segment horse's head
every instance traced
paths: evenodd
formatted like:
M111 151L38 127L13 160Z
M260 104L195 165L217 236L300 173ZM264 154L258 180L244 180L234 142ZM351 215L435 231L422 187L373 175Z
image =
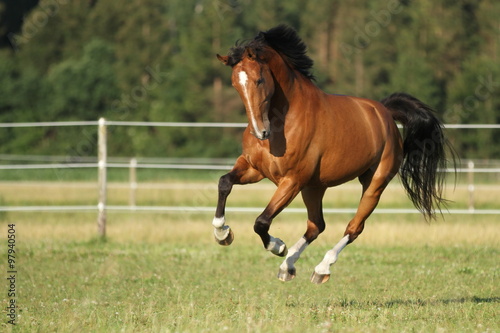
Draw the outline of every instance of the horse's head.
M270 69L262 54L262 50L256 49L249 46L243 49L237 60L231 56L223 56L217 55L217 58L224 64L232 67L232 84L238 92L244 104L251 129L251 133L260 140L265 140L269 138L271 128L269 118L269 113L271 101L275 88L274 80Z

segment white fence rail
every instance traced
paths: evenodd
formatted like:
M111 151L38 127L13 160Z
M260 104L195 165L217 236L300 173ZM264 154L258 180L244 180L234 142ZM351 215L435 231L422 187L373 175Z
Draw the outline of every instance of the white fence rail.
M217 164L182 163L138 163L136 159L131 159L130 161L108 162L106 126L133 126L166 127L217 128L245 128L247 123L190 123L168 122L138 122L110 121L103 118L97 121L45 122L13 123L0 123L0 128L54 127L89 126L98 126L98 155L97 160L92 161L65 163L55 163L49 158L47 163L25 164L8 164L0 165L0 170L56 169L77 168L98 168L98 176L99 200L95 206L8 206L0 207L0 211L32 212L59 211L98 211L98 217L99 235L104 236L106 232L106 211L150 211L173 212L212 212L215 208L211 207L135 206L135 192L137 188L137 183L135 179L135 170L139 168L159 169L228 170L232 167L229 163ZM115 206L106 204L107 190L107 168L127 168L131 170L130 175L131 202L129 206ZM500 209L479 210L474 208L474 194L473 173L500 173L500 168L476 168L473 162L469 162L467 168L459 168L455 171L462 173L468 173L469 209L459 210L449 210L450 214L500 214ZM453 129L500 129L500 124L447 124L444 128ZM397 214L420 213L414 209L377 209L374 213L391 214ZM260 212L263 208L247 208L239 207L231 208L227 207L227 211L248 212L255 213ZM355 213L355 207L345 209L325 209L325 213ZM305 213L304 209L287 208L288 213ZM26 156L26 160L35 161L41 157ZM453 169L448 169L447 172L453 172Z

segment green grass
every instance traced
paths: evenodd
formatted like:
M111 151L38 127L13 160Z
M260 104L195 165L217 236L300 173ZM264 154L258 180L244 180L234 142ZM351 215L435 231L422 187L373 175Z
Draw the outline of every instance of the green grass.
M253 233L253 222L257 214L227 213L227 221L235 233L235 242L229 247L220 247L213 239L210 213L108 213L107 237L105 241L97 239L96 212L64 213L32 213L11 212L0 214L0 272L6 276L7 224L16 224L18 326L12 328L5 315L0 322L0 332L332 332L340 331L363 332L499 332L498 311L500 296L499 244L500 226L496 215L445 215L445 219L428 224L417 214L399 215L375 214L368 220L364 233L343 251L332 270L332 277L326 284L319 286L309 283L309 277L326 252L340 239L351 214L326 214L327 230L305 252L297 264L297 276L292 282L282 283L275 277L282 260L263 250L260 239ZM33 204L96 204L96 186L86 182L49 184L45 182L20 184L7 182L0 184L0 194L4 205ZM216 185L212 182L176 182L168 189L140 188L137 193L138 204L215 206ZM274 220L271 233L291 246L305 231L305 214L290 214L285 211ZM228 206L264 206L273 191L272 185L236 187L228 200ZM325 207L354 207L359 196L359 186L348 186L327 192ZM493 185L477 189L476 202L479 206L498 208L498 188ZM397 185L386 192L380 204L388 207L412 207ZM113 183L109 191L109 203L126 205L129 192L119 183ZM467 191L458 187L452 194L459 207L466 207ZM7 279L1 278L0 292L3 309L7 306ZM302 207L300 197L292 205Z
M61 181L65 182L84 181L96 181L98 172L97 168L82 168L56 169L38 169L16 170L0 170L0 179L6 181ZM167 169L157 169L139 168L136 170L138 182L161 181L217 181L219 177L226 172L222 170L189 170ZM107 168L108 181L121 182L125 182L129 180L129 168ZM473 179L474 183L480 185L496 183L500 182L500 175L497 173L475 173ZM447 184L452 187L455 181L459 184L467 184L470 176L466 173L449 173L446 177ZM494 168L499 163L494 164L485 166L479 165L477 167ZM398 176L391 182L394 183L398 181ZM467 168L463 164L459 164L458 167ZM192 164L189 161L185 164Z
M235 233L235 242L229 247L222 247L213 242L210 214L109 214L108 238L105 242L96 238L95 213L8 213L1 227L3 236L8 223L16 223L18 267L18 324L15 330L3 320L0 327L2 331L37 332L273 332L360 331L421 332L471 332L498 331L498 305L500 298L498 256L498 221L485 217L465 218L429 225L412 216L404 216L398 219L376 216L359 240L346 248L333 268L331 280L322 286L310 284L309 278L313 268L341 235L345 223L331 223L323 236L306 251L297 264L297 277L289 283L280 282L276 276L281 259L264 251L258 238L252 231L252 214L233 214L228 221ZM301 235L306 224L294 214L285 214L272 229L274 235L281 237L290 245ZM6 294L2 293L4 306L7 301ZM348 216L339 215L339 219L346 220Z
M19 182L15 181L0 182L0 206L41 205L95 205L98 200L97 182L75 181L70 182L62 181ZM204 176L212 179L175 180L139 181L136 196L136 205L141 206L215 206L217 198L217 185L219 172ZM275 186L267 180L257 184L242 186L235 186L228 200L228 205L234 207L265 207L275 191ZM324 208L355 208L358 203L362 188L356 180L347 184L327 190L324 200ZM500 187L494 183L475 185L474 200L475 209L499 209L498 198L500 194ZM383 208L414 208L399 182L393 181L384 192L378 207ZM110 181L108 188L108 205L128 205L130 196L130 185L126 182ZM449 209L468 209L469 194L467 185L459 184L455 187L448 187L445 192L445 197L450 200ZM300 195L292 203L290 207L304 208Z
M64 182L87 181L93 181L97 182L98 172L97 168L87 168L59 169L39 169L17 170L0 170L0 179L8 181L22 181L26 182L37 181L60 181ZM190 181L196 180L203 181L218 179L223 173L223 171L178 170L174 169L142 169L136 169L138 182L163 180ZM129 180L129 168L108 168L107 175L109 181L121 182Z

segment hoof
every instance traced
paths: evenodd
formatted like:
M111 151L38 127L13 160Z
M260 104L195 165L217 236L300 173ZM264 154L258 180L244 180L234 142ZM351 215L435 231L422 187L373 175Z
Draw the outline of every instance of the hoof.
M330 274L319 274L315 272L314 272L311 277L311 282L317 284L322 284L328 281L330 277Z
M288 254L288 250L286 246L286 245L285 245L283 250L279 253L276 255L280 257L284 257Z
M285 282L288 281L290 281L295 278L296 272L295 268L287 269L289 270L284 270L280 268L279 272L278 273L278 279Z
M288 254L288 250L285 243L281 240L278 238L271 237L271 240L266 249L275 255L280 257L284 257Z
M219 245L225 246L229 246L233 242L234 238L234 235L231 229L229 229L229 231L225 239L221 240L217 238L217 236L214 237L216 241Z

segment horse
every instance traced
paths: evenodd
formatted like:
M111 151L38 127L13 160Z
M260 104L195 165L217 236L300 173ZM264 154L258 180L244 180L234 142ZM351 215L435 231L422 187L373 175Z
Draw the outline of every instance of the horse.
M357 177L361 183L362 193L357 211L346 227L344 235L315 268L310 281L321 285L330 279L330 268L337 260L339 253L362 233L366 220L375 209L384 190L393 177L399 173L403 186L414 205L428 219L433 219L446 201L442 196L446 163L446 149L449 144L443 133L443 126L431 108L413 96L403 93L395 93L379 102L357 97L327 94L315 85L312 72L313 62L307 54L307 47L294 29L285 25L279 25L231 48L226 56L216 55L223 64L232 68L231 80L244 105L249 123L243 134L242 151L231 171L221 177L218 184L218 200L213 223L215 240L221 245L230 245L235 237L225 218L226 200L234 185L252 184L268 177L277 187L269 203L255 221L254 230L260 237L266 250L285 259L279 268L278 279L290 282L296 275L295 264L303 252L326 228L322 208L322 200L327 188L339 185ZM273 219L300 193L307 209L307 228L302 237L289 249L281 239L270 236L269 231ZM405 135L403 139L395 121L403 125Z

